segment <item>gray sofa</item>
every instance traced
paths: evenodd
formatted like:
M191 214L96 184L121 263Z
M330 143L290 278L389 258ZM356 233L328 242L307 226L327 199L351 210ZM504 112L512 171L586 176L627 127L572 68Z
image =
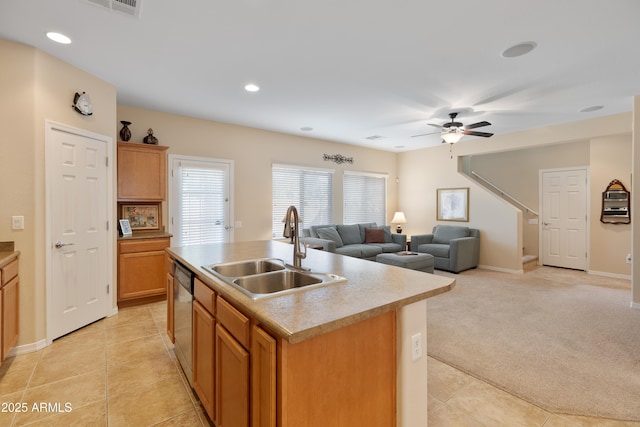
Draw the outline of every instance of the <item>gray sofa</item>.
M350 224L349 225L335 224L318 225L302 230L301 241L306 244L319 247L326 251L364 259L374 260L379 253L391 253L406 250L406 235L391 233L390 226L379 226L375 223Z
M414 235L411 236L411 251L430 254L434 257L434 264L436 269L449 271L456 273L469 269L477 267L479 260L479 230L470 228L464 226L436 225L433 229L432 234Z

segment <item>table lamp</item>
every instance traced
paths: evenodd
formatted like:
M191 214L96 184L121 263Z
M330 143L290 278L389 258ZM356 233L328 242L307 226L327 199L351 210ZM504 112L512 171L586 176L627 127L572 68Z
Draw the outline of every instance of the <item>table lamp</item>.
M403 212L401 211L397 211L399 212L395 212L394 216L391 222L393 224L398 224L396 230L398 234L402 233L402 228L401 224L405 224L408 222L407 221Z

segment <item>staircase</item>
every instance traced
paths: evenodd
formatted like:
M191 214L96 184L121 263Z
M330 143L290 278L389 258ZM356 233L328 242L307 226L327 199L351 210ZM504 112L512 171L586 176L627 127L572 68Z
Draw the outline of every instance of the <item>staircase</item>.
M525 255L522 257L522 261L523 269L525 272L533 270L537 268L538 266L538 256L536 255Z

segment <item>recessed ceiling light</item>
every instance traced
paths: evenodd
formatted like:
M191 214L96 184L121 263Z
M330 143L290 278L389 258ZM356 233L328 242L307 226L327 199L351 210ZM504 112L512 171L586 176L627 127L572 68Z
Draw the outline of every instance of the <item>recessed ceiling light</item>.
M527 54L533 50L537 47L537 43L533 42L523 42L510 47L505 50L501 53L501 57L510 58L522 56Z
M311 127L301 127L300 130L303 131L308 132L313 131L313 128Z
M592 106L581 109L580 112L586 113L587 112L592 112L597 111L604 108L603 106L595 105L597 106Z
M259 86L256 85L252 83L250 83L244 86L245 90L249 92L256 92L260 90Z
M55 32L49 32L46 34L48 38L58 43L65 44L70 44L72 40L68 37L62 34Z

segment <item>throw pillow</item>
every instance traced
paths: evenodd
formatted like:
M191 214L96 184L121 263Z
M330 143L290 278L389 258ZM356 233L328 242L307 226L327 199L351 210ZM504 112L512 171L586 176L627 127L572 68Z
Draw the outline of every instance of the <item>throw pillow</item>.
M352 244L359 244L363 243L360 233L358 224L354 224L350 225L337 225L336 228L342 240L345 245Z
M330 240L335 242L336 248L340 248L344 245L342 240L336 229L332 227L328 227L326 228L321 228L316 230L319 238L326 240Z
M392 235L391 231L390 226L382 226L381 229L384 230L384 237L385 243L393 243Z
M380 228L366 228L365 231L365 243L385 243L384 232L384 230Z

